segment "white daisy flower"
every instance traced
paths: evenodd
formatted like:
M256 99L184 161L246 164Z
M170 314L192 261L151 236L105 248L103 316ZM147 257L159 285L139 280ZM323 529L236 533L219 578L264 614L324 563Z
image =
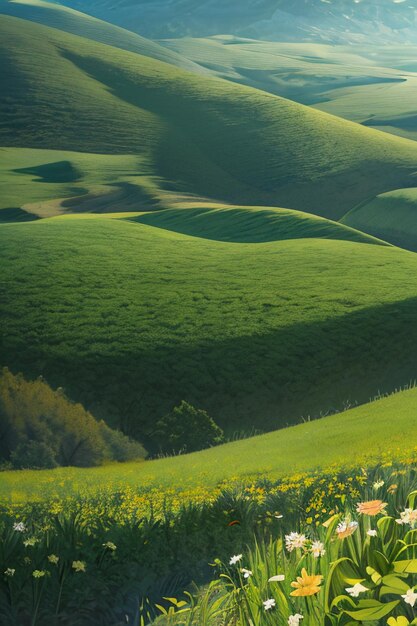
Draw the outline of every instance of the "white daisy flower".
M407 590L406 594L400 596L404 599L405 603L409 604L413 608L417 599L417 593L414 592L412 588L411 588Z
M266 612L276 606L276 602L275 599L269 599L265 601L264 600L263 605Z
M313 541L311 545L311 552L315 558L318 558L324 556L326 552L324 545L321 541Z
M243 555L241 554L237 555L232 556L229 562L230 565L236 565L243 557Z
M306 536L304 534L300 534L296 532L292 532L288 535L285 535L285 540L287 551L291 552L295 549L301 549L304 547L307 540Z
M369 590L369 589L360 583L356 583L353 587L347 588L345 589L351 597L358 597L360 593L363 593Z

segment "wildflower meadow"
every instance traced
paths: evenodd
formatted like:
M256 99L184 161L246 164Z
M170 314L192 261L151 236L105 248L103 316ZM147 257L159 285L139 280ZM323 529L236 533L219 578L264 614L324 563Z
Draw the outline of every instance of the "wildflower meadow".
M73 498L65 502L37 503L4 507L1 515L0 582L0 623L32 626L70 624L80 625L167 624L212 626L325 626L358 624L400 626L417 623L414 607L417 595L417 474L414 464L383 465L365 468L330 470L294 476L274 482L263 477L252 481L219 485L210 498L179 502L162 493L159 508L135 509L135 495L116 493L104 497Z

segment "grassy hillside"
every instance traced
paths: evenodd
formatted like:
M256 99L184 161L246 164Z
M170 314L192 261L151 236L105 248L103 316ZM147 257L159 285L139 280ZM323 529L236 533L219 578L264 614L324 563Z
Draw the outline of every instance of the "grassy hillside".
M39 472L2 472L0 496L3 501L26 502L48 499L59 492L66 495L99 491L103 488L114 490L129 487L147 489L154 487L170 489L174 486L179 491L200 486L207 489L223 481L250 478L257 476L274 479L302 472L310 472L336 464L338 469L345 466L358 466L367 459L380 461L381 457L390 456L391 461L410 455L417 444L417 437L410 426L415 420L417 389L411 389L342 413L263 435L227 444L192 454L145 462L85 470L70 468Z
M0 13L21 18L48 26L89 39L143 55L199 73L204 73L204 69L187 59L150 40L144 38L137 34L109 23L64 6L42 0L0 0Z
M319 238L336 239L360 242L384 244L382 242L352 228L347 227L335 222L309 214L291 210L278 208L210 206L200 206L198 207L162 210L127 218L133 221L180 233L219 241L243 243L258 243L291 239Z
M231 244L178 234L131 221L69 216L18 224L4 224L0 227L2 276L0 315L2 320L2 362L13 370L35 377L42 374L53 387L63 386L72 399L79 400L96 415L135 434L151 433L155 421L183 399L206 410L228 433L252 427L274 429L307 416L342 407L347 400L364 402L380 390L387 391L414 378L417 330L413 322L417 311L417 289L412 277L417 269L417 256L395 248L344 241L305 239L254 244Z
M144 170L144 161L139 155L103 155L65 151L18 148L0 148L0 221L15 221L21 219L33 219L37 217L46 217L68 212L82 212L133 211L150 207L157 201L159 192L157 184L152 178L138 173ZM169 195L165 194L164 200L169 207Z
M3 145L100 153L137 154L143 159L138 174L156 179L162 189L219 199L238 204L285 206L314 212L336 219L364 199L379 193L411 184L410 176L415 168L417 149L414 143L361 127L262 92L216 79L197 76L152 59L12 17L2 16L0 31L0 62L8 70L1 75L1 93L5 94L0 103L0 141Z
M350 47L310 43L295 43L260 41L235 37L228 35L218 35L208 38L185 38L162 40L161 43L167 48L206 68L215 74L229 80L254 87L307 104L311 104L324 101L324 109L329 99L328 91L337 94L341 88L346 89L361 85L397 82L403 82L403 72L390 66L388 59L381 59L381 66L375 59L375 48L372 54L367 54L367 49L362 46ZM369 104L362 101L362 106Z
M373 199L362 204L348 213L341 221L345 224L382 238L396 245L412 250L417 252L417 188L402 189L380 195Z
M163 45L226 79L254 87L307 104L311 104L324 111L405 137L413 139L417 138L417 125L415 113L417 78L415 61L416 48L412 46L334 46L310 43L266 42L221 35L208 38L196 39L186 37L162 41Z

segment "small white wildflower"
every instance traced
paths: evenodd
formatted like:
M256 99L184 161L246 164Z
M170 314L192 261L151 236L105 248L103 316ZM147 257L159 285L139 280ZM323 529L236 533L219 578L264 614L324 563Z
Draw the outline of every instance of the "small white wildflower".
M395 520L397 523L403 525L407 524L414 528L417 522L417 509L414 510L410 508L406 508L400 515L400 518Z
M275 599L269 599L265 601L264 600L263 605L266 612L276 606L276 602Z
M367 531L367 535L371 537L373 537L377 536L377 530L371 529Z
M318 558L324 556L326 552L324 545L321 541L313 541L311 545L311 552L315 558Z
M13 524L13 530L16 532L22 532L20 533L26 532L26 527L24 523L22 522L17 522Z
M291 553L294 549L303 548L307 540L305 535L295 532L291 532L289 535L285 535L285 541L287 550Z
M107 541L109 542L103 543L103 547L104 547L110 550L110 551L114 551L118 548L117 547L113 542Z
M7 568L4 573L5 575L10 577L14 576L16 570L12 568Z
M281 575L276 575L269 578L268 581L269 582L283 582L285 579L285 575L279 574Z
M413 608L417 599L417 593L413 592L413 588L411 588L407 590L406 594L400 596L404 599L405 603L409 604Z
M252 571L245 568L242 568L241 571L243 575L244 578L247 579L251 576L253 575L253 573Z
M369 589L360 583L356 583L353 587L345 589L351 597L358 597L360 593L364 593L365 592Z
M32 572L32 576L35 578L41 578L45 576L46 572L43 570L35 570Z
M304 618L303 617L301 614L298 613L290 616L289 617L288 622L288 626L299 626L300 621Z
M241 554L237 555L232 556L229 562L230 565L236 565L243 557L243 555Z
M384 482L383 480L378 480L380 481L376 481L373 483L373 487L376 491L377 490L383 487L385 483Z

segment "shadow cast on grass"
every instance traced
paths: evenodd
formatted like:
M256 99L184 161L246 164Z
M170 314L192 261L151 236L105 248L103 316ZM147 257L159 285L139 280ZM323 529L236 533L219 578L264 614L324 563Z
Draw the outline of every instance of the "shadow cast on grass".
M369 308L320 323L291 325L272 333L189 346L171 345L150 351L130 353L108 357L93 353L86 357L69 359L65 354L46 353L41 343L23 341L11 351L4 345L1 361L15 371L21 371L27 376L35 377L41 374L54 386L63 386L72 399L81 401L99 417L148 443L146 433L151 433L155 421L183 399L205 409L228 433L254 427L265 430L271 430L299 422L302 417L318 417L323 414L343 409L346 403L364 403L380 392L385 393L407 384L417 376L417 297L393 304Z

